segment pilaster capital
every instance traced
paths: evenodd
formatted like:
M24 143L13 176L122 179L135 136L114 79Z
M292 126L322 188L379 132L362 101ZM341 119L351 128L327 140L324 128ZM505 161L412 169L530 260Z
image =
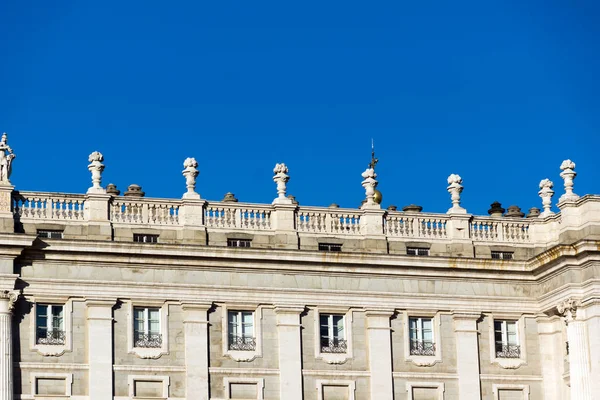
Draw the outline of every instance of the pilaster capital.
M454 322L454 328L455 332L466 332L477 333L477 322L481 317L481 313L473 312L453 312L452 314Z
M12 313L15 303L20 295L18 291L9 290L5 290L0 293L0 313Z
M365 316L368 317L385 317L390 318L395 314L395 310L390 308L367 308L369 309L365 309Z
M559 314L564 318L564 320L567 324L575 320L577 315L577 311L581 304L581 300L573 298L569 298L557 304L557 309Z
M186 302L182 304L182 310L184 314L183 323L208 323L208 313L213 306L213 303L190 303Z
M276 314L301 314L306 308L305 306L301 305L275 305L275 306L274 310Z

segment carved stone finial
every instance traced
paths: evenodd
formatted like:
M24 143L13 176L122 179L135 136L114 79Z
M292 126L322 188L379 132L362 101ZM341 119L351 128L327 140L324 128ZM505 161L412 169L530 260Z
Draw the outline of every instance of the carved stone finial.
M142 186L136 184L132 184L128 186L127 190L124 194L125 197L144 197L146 192L142 191Z
M222 200L222 202L238 202L238 200L232 192L227 192Z
M0 293L0 312L4 312L11 313L14 309L15 303L19 296L19 293L14 291L5 290Z
M182 173L186 180L187 192L183 196L184 199L200 199L200 195L195 191L196 183L196 178L199 174L197 161L193 158L186 158L183 164L184 168Z
M292 201L286 196L286 192L287 188L286 185L290 178L288 174L288 170L287 166L283 163L277 163L273 170L274 175L273 179L277 186L278 197L273 201L273 204L292 204Z
M572 322L576 317L577 310L580 305L580 300L572 298L569 298L558 304L557 309L560 315L564 317L566 323Z
M12 171L12 161L16 156L13 151L10 147L7 142L7 134L3 132L0 142L0 185L9 185L11 184L9 179Z
M560 168L563 171L559 174L564 181L564 185L565 193L559 198L559 202L568 201L575 201L580 197L573 192L574 180L577 174L574 170L575 166L575 163L568 159L563 161Z
M451 174L447 180L449 186L447 188L448 192L451 194L451 198L453 206L448 210L447 214L466 214L466 209L460 206L460 195L463 190L462 182L462 178L457 174Z
M111 183L106 186L106 193L111 195L114 196L119 196L121 192L118 190L116 185Z
M363 179L362 185L365 189L366 199L365 203L360 208L382 208L375 200L375 193L378 182L376 179L377 175L374 170L374 168L367 168L362 174Z
M93 193L98 194L106 194L106 189L102 188L101 183L102 173L105 167L102 163L104 160L103 156L99 151L95 151L89 155L88 160L91 163L87 166L92 175L92 187L89 188L87 192L89 194Z
M512 206L509 206L507 211L505 215L506 217L523 218L525 215L521 210L519 206L515 205L510 205Z
M543 210L544 210L539 216L541 219L554 214L551 210L552 202L552 198L554 194L553 187L553 182L548 179L542 179L539 184L540 190L538 193L542 200Z
M492 217L502 217L504 213L506 210L502 207L500 202L496 201L489 206L492 207L488 210L488 214Z

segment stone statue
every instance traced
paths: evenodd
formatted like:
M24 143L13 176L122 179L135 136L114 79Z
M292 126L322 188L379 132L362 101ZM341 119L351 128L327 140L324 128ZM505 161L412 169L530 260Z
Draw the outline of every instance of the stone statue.
M10 178L12 167L12 161L16 156L10 147L7 143L7 134L4 132L0 140L0 184L10 184L9 178Z

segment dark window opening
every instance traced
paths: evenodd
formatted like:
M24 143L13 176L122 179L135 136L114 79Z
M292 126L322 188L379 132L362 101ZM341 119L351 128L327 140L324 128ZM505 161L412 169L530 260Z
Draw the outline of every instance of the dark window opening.
M426 248L411 247L407 247L407 255L422 256L429 256L430 252L430 249Z
M134 234L133 237L133 241L137 243L157 243L159 235L147 234Z
M493 259L508 260L512 260L513 258L513 252L496 251L492 251L491 254L491 258Z
M341 252L342 246L342 244L323 243L319 243L318 247L319 251L339 252Z
M43 230L39 229L41 230L37 230L37 236L40 238L58 239L62 239L63 237L63 231L59 230Z
M251 240L249 239L227 239L227 246L229 247L233 247L250 248L251 246Z

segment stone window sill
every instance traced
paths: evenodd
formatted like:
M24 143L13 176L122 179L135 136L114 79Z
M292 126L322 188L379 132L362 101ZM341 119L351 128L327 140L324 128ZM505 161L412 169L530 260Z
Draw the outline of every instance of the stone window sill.
M522 366L527 364L526 360L522 358L499 358L497 357L492 359L492 363L498 365L502 368L507 369L516 369Z
M228 350L225 354L225 355L238 362L250 362L261 356L257 351L246 351L232 350Z
M168 350L165 348L143 348L133 347L130 351L131 354L134 354L140 358L145 359L157 359L164 355L168 354Z

